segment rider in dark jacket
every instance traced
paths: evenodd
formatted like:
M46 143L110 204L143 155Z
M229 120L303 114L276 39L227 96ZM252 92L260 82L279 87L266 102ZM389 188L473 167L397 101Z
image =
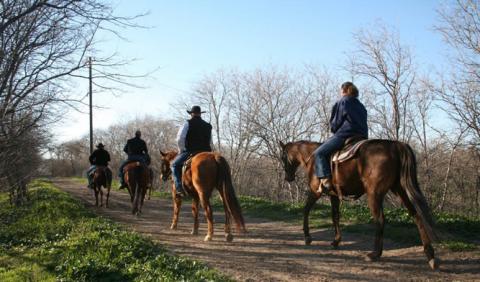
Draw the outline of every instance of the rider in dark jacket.
M104 146L101 142L96 146L97 148L89 157L89 161L91 165L91 166L87 171L88 187L91 188L92 182L92 175L95 170L97 166L108 166L108 162L111 160L108 151L104 150Z
M192 116L179 130L177 136L177 142L179 150L179 153L172 163L171 168L173 172L173 176L177 195L181 197L185 195L185 191L182 184L182 168L184 163L189 157L193 153L203 152L208 151L206 152L212 151L212 126L201 118L202 113L200 106L193 106L190 111L186 111Z
M119 170L120 186L120 190L126 187L123 170L124 166L128 163L132 161L139 161L143 162L148 165L150 164L150 158L148 154L148 150L145 141L141 139L141 133L138 129L135 133L135 137L128 140L123 150L128 156L127 160L124 161L120 166Z
M320 180L319 193L328 192L332 185L331 180L331 176L330 157L332 153L342 148L347 138L354 136L361 136L368 139L367 111L362 103L358 99L358 89L352 82L344 82L341 87L341 99L333 105L330 121L330 125L333 136L328 139L318 148L314 151L315 159L315 171L316 175Z

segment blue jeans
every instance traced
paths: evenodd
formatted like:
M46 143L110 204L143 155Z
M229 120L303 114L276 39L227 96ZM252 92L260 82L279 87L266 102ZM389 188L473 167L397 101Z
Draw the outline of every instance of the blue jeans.
M326 178L331 177L330 157L332 153L336 151L341 149L344 145L345 139L337 136L333 136L328 139L319 147L314 151L315 161L315 172L317 177L322 178Z
M124 166L130 162L135 161L139 161L145 163L146 163L146 157L143 155L129 155L127 159L122 162L119 168L119 173L118 175L120 179L120 182L123 186L125 183L123 170Z
M182 170L184 162L187 160L190 154L189 152L184 152L177 155L177 156L174 160L171 165L171 169L172 169L175 186L177 192L182 192L184 191L182 183Z
M89 169L87 170L86 175L87 173L88 184L89 188L91 185L93 180L92 178L92 174L95 170L96 169L96 165L91 165Z

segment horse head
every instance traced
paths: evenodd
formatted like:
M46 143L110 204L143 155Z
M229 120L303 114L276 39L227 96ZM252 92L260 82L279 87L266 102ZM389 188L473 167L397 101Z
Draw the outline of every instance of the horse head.
M161 157L160 173L161 179L165 182L168 180L172 173L171 166L171 164L177 155L178 153L175 151L168 151L166 152L160 151Z
M291 182L295 180L296 172L297 169L300 163L293 155L292 152L293 144L291 143L284 144L284 143L280 141L279 143L281 150L280 158L282 162L285 172L285 179L287 182Z

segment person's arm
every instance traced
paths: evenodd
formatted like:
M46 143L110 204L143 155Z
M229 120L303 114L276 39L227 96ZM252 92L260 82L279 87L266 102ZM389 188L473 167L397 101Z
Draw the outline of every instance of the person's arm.
M213 141L212 128L210 124L210 147L213 152L214 150L214 145Z
M144 140L142 140L143 144L143 150L145 153L145 155L148 155L148 151L146 143Z
M187 121L179 130L177 134L177 138L176 139L178 147L180 153L186 150L186 137L188 132L189 124Z
M89 161L92 166L94 161L95 156L95 152L93 152L89 157Z
M127 154L128 154L128 141L124 147L123 151Z
M107 163L111 161L111 158L109 153L107 151L106 153L107 159Z
M336 133L342 125L345 119L344 104L342 100L338 102L337 102L332 109L332 111L330 121L331 133Z

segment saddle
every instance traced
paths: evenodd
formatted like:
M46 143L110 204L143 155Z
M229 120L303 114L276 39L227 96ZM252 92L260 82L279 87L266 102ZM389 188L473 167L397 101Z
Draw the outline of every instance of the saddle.
M144 162L138 161L132 161L130 162L129 162L125 165L123 169L123 173L125 173L130 169L141 166L148 167Z
M357 152L362 145L370 141L372 141L360 136L355 136L348 138L345 142L344 147L340 150L332 154L331 158L331 162L334 163L341 163L351 159L354 158Z
M189 168L190 170L192 160L195 156L204 151L195 151L197 152L193 152L188 156L187 160L184 163L182 169L182 176Z

